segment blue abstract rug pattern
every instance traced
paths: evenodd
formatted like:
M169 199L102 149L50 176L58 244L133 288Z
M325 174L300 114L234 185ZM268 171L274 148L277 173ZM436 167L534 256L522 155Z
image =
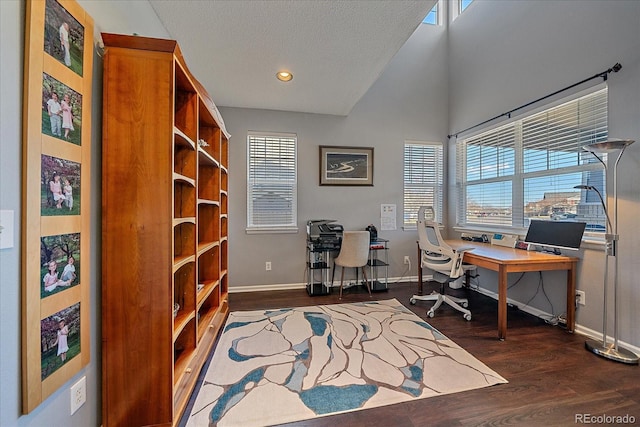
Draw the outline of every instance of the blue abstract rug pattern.
M189 416L187 426L263 426L303 420L332 414L369 408L489 386L507 381L394 299L384 301L240 312L230 314Z

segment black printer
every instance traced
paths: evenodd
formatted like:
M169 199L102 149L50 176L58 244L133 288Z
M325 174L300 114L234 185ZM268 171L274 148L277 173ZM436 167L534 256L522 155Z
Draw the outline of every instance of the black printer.
M318 219L307 221L307 244L312 251L317 251L338 250L341 245L342 235L344 230L342 225L334 223L337 220Z

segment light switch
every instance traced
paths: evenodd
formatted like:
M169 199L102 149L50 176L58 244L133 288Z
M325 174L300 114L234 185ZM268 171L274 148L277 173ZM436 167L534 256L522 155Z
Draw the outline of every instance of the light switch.
M14 244L14 211L10 210L0 210L0 249L13 248Z

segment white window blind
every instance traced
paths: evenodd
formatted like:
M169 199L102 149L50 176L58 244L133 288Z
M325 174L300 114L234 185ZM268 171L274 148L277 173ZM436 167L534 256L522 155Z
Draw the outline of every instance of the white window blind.
M419 206L425 205L433 207L436 213L437 222L442 222L443 200L443 147L442 143L410 142L404 144L404 191L403 228L415 228Z
M247 221L247 231L266 231L297 231L297 136L293 134L279 134L250 132L248 136Z
M596 195L588 191L577 189L573 186L585 184L595 186L604 194L606 189L604 168L596 158L582 149L585 145L606 140L608 136L607 113L607 87L589 94L527 116L486 132L463 139L457 144L458 226L482 225L497 228L527 228L531 218L547 220L571 220L587 222L587 231L604 232L605 216Z

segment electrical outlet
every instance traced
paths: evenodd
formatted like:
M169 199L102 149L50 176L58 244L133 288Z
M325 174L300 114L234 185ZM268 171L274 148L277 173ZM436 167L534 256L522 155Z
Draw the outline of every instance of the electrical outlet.
M72 415L85 403L86 399L86 376L83 376L78 382L71 387L70 395L70 414Z
M586 305L586 299L585 292L580 290L577 290L576 293L576 300L577 304L582 305Z
M270 261L267 261L265 264L265 270L267 271L271 271L272 267L272 265Z
M410 257L405 255L404 258L404 263L405 265L409 265L410 263Z

